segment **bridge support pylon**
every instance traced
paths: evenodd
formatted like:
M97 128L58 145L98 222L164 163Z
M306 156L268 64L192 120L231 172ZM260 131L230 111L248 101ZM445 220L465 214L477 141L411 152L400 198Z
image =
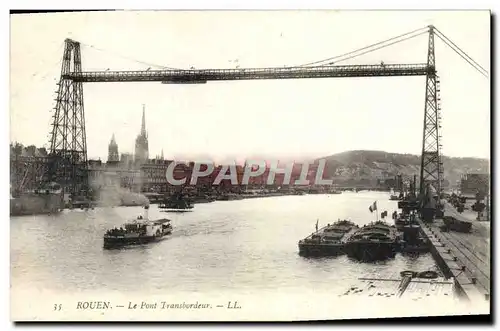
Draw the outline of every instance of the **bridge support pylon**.
M440 129L440 116L439 79L436 72L434 37L434 26L429 26L429 30L428 53L427 62L429 70L426 76L425 104L421 160L420 179L420 195L423 196L429 183L435 189L438 196L440 197L442 193L443 167L441 158Z
M65 193L77 195L88 188L87 154L83 92L83 86L82 82L77 82L64 77L71 73L78 73L82 72L80 43L66 38L63 57L60 81L59 81L56 101L55 112L53 116L52 129L50 141L48 180L60 183L64 189Z

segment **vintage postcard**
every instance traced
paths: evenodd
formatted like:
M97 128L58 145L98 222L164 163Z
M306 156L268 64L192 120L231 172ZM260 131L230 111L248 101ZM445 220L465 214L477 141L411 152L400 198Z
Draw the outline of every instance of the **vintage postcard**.
M199 11L110 11L10 14L10 281L12 321L296 321L490 314L490 60L490 11Z

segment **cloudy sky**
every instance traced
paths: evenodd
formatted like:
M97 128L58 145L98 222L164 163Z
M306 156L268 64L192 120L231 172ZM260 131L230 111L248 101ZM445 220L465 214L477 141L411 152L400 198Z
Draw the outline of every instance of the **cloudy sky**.
M217 68L294 66L338 55L432 24L489 71L490 53L490 12L429 11L413 12L276 11L242 12L172 12L152 12L66 13L11 16L11 140L26 144L47 145L56 87L59 78L64 39L69 37L82 43L83 70L140 70L158 66L181 68ZM379 78L348 78L209 82L203 85L163 85L159 83L86 83L84 87L88 154L90 158L107 159L107 145L114 132L121 152L133 152L135 136L139 133L142 105L146 103L146 118L151 157L163 151L166 158L191 158L210 157L216 160L270 155L281 158L318 157L354 149L368 149L417 154L421 152L425 85L425 77L385 77ZM441 81L443 151L446 156L490 157L490 103L489 80L481 75L436 37L437 68ZM426 62L427 34L384 49L364 55L344 64L422 63Z

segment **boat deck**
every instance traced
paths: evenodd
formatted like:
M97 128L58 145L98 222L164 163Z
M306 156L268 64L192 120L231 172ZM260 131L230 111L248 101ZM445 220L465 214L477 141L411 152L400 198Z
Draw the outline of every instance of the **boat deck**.
M466 221L472 223L472 229L470 233L463 233L452 231L447 232L441 231L440 227L444 224L440 218L430 224L426 224L419 220L424 234L431 241L432 247L431 251L445 274L449 277L454 277L457 285L465 296L471 299L485 299L489 300L490 292L490 232L489 223L481 222L467 218L459 213L448 203L445 207L445 216L452 216L459 220Z
M326 229L332 226L335 223L333 223L329 225L326 225L318 229L318 231L315 231L305 238L302 240L311 239L313 236L318 235L322 236L328 234L328 232L325 233L325 229ZM347 234L351 235L354 232L360 228L352 227L349 231L345 232L345 234L340 235L341 233L339 232L339 239L341 239L343 243L345 238L349 236Z
M356 233L359 229L360 228L354 227L345 234L341 239L341 243L345 244L352 235Z

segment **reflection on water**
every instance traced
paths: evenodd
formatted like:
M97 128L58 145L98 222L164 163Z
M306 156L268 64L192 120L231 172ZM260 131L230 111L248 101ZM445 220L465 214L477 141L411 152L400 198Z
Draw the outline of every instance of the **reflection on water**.
M106 230L142 213L141 207L100 208L87 211L78 210L66 211L56 216L31 216L11 218L11 282L13 290L33 287L68 291L101 289L105 290L163 292L219 290L252 291L303 289L327 290L338 289L345 290L353 280L362 277L391 277L403 270L424 271L436 266L430 254L418 257L398 255L393 259L370 264L355 262L344 256L333 258L305 258L298 255L297 241L314 231L316 220L322 225L347 217L361 226L374 220L367 207L377 199L380 211L387 210L390 216L398 202L388 200L388 194L372 192L349 193L344 194L292 196L218 202L196 205L194 211L189 213L163 213L154 206L148 211L151 218L169 217L172 221L174 233L162 242L116 250L104 250L102 238Z

